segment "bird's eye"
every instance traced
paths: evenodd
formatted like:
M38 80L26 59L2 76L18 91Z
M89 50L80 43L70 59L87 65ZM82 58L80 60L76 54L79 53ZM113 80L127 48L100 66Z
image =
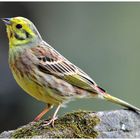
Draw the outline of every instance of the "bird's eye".
M21 24L17 24L16 27L17 29L21 29L22 27L22 25Z

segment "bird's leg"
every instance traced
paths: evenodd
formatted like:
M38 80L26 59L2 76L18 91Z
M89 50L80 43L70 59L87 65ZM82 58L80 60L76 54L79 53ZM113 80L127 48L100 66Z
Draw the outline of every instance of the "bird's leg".
M48 106L35 118L34 121L39 121L53 106L50 104L48 104Z
M53 128L54 126L54 122L57 118L57 116L56 116L61 106L62 105L59 105L56 110L52 118L51 120L50 118L50 120L46 122L44 126L52 124Z

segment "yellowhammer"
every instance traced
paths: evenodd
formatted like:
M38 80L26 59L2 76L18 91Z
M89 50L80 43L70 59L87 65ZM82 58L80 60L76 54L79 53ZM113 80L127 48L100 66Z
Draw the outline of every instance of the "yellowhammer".
M70 101L74 98L93 98L95 97L103 99L116 103L133 110L140 112L140 109L132 105L131 105L124 101L110 95L104 90L97 85L86 73L76 66L69 61L48 44L44 41L33 23L29 20L25 18L21 17L15 17L11 18L4 18L3 20L5 23L7 28L7 32L9 40L9 64L13 75L18 84L29 94L38 100L44 102L48 105L35 119L36 122L55 105L57 108L51 120L46 125L53 124L53 126L55 121L57 112L58 112L59 108L69 101Z

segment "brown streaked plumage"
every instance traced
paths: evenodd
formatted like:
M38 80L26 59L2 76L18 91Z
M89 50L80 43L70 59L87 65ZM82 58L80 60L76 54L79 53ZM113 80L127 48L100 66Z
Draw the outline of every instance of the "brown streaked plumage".
M39 100L48 104L48 107L43 110L35 119L37 121L56 104L57 108L52 118L48 123L49 125L50 123L54 124L54 120L56 119L56 115L60 107L69 101L73 100L75 98L91 98L96 97L110 101L116 103L133 110L140 112L140 109L124 101L110 95L103 89L96 84L87 74L64 57L48 44L42 40L41 36L36 28L32 22L25 18L21 17L16 17L12 18L7 18L3 19L7 27L7 31L9 40L9 47L10 45L9 54L9 62L11 70L15 79L20 86L29 94L38 100Z

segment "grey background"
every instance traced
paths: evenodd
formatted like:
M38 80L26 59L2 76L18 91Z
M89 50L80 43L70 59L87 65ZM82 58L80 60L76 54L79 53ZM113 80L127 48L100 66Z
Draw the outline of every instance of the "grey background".
M0 17L4 17L23 16L30 19L35 24L45 41L46 41L62 54L75 64L81 68L91 76L97 83L111 94L127 101L139 107L140 107L140 93L139 89L140 85L140 33L140 3L123 3L109 2L105 3L101 2L86 2L82 3L74 2L36 2L24 2L18 3L14 2L10 3L0 2ZM0 20L0 131L12 129L16 128L31 121L41 112L45 105L31 97L27 94L18 86L13 78L8 65L8 41L4 24ZM77 100L68 104L66 108L62 108L59 113L60 116L67 112L80 109L96 111L116 109L121 107L108 102L96 99L80 99L82 100ZM43 118L46 118L52 114L54 110L52 110Z

